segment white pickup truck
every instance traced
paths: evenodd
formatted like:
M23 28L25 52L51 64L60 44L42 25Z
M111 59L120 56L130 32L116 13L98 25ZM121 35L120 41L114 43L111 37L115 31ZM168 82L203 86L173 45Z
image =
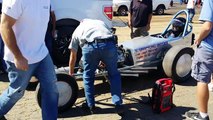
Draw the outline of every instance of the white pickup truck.
M80 22L82 19L87 18L99 19L103 21L108 24L111 28L112 26L112 16L113 18L112 9L112 0L52 0L52 6L54 6L54 11L56 16L56 20L58 21L64 19L72 19L72 20Z
M127 15L127 13L129 10L130 2L133 0L113 0L113 11L119 15L123 16ZM168 9L170 5L171 0L152 0L153 2L153 12L155 12L155 13L160 15L164 14L164 10Z
M69 53L68 46L70 42L70 38L72 34L81 21L85 18L98 19L104 21L108 26L112 28L112 19L113 15L112 8L112 0L51 0L51 5L54 11L56 18L56 22L57 38L54 40L53 45L53 60L55 65L59 67L63 66L67 66L69 62Z

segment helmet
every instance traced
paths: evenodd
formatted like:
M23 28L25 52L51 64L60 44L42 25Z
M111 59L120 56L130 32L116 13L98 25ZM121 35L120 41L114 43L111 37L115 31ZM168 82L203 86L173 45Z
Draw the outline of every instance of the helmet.
M172 22L173 30L176 31L183 31L184 30L185 22L186 24L186 19L182 17L179 17L172 20Z

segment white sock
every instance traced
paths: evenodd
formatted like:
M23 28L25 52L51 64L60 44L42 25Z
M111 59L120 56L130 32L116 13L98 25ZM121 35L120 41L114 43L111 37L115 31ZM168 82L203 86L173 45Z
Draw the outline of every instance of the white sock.
M208 116L208 114L207 113L199 112L201 117L204 118Z

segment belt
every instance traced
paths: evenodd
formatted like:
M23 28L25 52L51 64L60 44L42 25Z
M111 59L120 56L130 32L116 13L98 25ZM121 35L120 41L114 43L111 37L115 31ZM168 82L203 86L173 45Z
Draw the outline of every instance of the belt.
M95 38L94 41L90 42L85 42L89 44L94 43L102 43L111 42L115 42L114 37L111 37L107 38Z

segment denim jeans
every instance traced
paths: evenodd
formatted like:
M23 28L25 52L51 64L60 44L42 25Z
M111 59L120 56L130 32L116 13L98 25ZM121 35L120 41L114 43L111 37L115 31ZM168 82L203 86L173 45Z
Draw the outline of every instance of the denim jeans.
M41 87L41 93L42 101L41 99L42 113L42 119L45 120L55 120L57 119L58 111L58 91L56 85L57 78L56 77L54 68L53 63L50 57L50 55L47 55L44 59L37 63L29 65L29 69L26 71L18 70L15 66L15 64L10 62L6 61L7 64L8 76L10 83L9 87L1 94L0 99L0 116L2 116L6 114L15 104L19 99L23 97L26 88L31 77L34 76L40 81Z
M6 65L4 59L3 61L4 53L4 44L2 39L0 35L0 70L5 71L6 69Z
M105 42L103 43L96 43L86 44L82 47L83 67L84 68L83 77L84 84L85 94L87 101L88 106L90 107L94 105L95 105L94 92L94 86L95 72L98 66L99 62L100 61L104 62L106 66L106 68L108 72L110 83L110 89L112 97L112 100L113 104L118 105L122 104L121 91L121 79L119 71L117 69L117 49L114 42Z
M189 22L192 22L193 18L195 14L195 9L188 9L189 17Z
M48 49L49 53L52 58L53 54L52 56L53 53L53 41L54 41L51 31L47 31L45 37L45 43Z

